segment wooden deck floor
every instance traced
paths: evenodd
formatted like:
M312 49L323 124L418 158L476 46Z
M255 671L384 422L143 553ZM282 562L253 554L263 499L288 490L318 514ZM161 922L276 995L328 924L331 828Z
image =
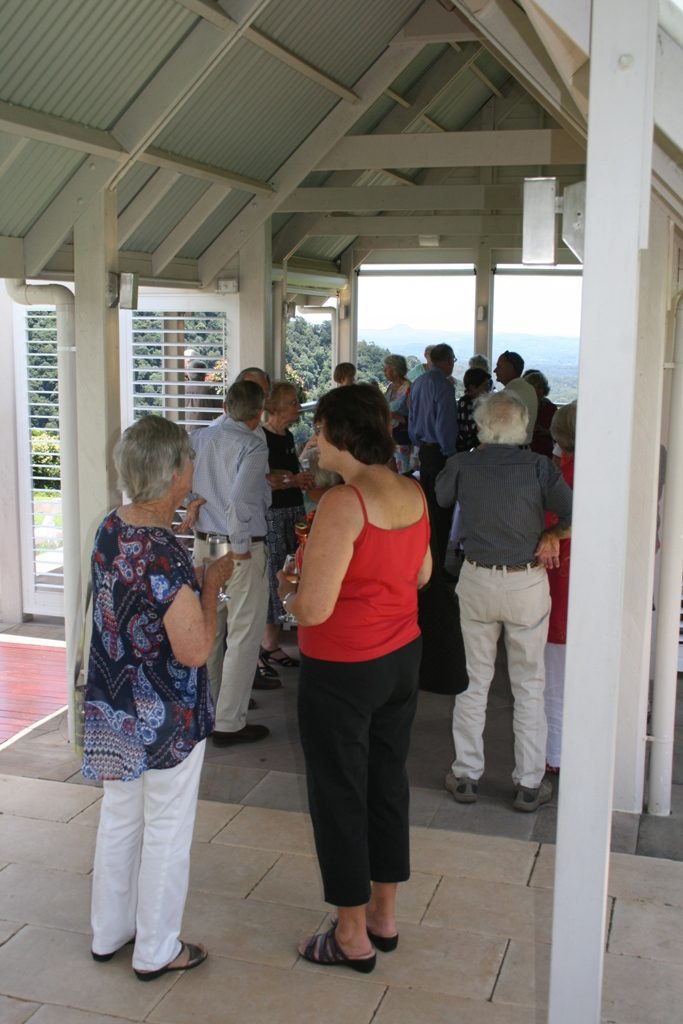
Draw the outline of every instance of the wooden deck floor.
M0 643L0 745L24 729L65 706L67 702L67 694L65 670L66 662L66 649L62 646L11 641L3 639Z

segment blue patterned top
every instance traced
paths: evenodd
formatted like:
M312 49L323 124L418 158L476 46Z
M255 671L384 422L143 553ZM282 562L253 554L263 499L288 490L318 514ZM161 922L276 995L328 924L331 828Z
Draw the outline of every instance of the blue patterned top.
M89 779L129 781L140 776L145 770L171 768L183 761L197 744L212 732L214 715L206 667L193 668L182 665L175 658L162 620L184 583L199 593L189 555L174 535L164 528L127 525L114 510L103 520L96 535L92 559L93 601L93 625L85 698L83 775Z

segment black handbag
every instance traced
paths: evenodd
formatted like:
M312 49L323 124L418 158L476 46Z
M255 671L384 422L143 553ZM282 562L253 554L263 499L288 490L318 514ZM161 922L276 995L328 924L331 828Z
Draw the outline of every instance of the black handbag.
M444 580L439 571L435 570L430 581L418 594L418 621L422 634L422 655L419 674L419 688L432 693L456 695L465 691L468 686L465 654L460 623L459 604L452 585Z

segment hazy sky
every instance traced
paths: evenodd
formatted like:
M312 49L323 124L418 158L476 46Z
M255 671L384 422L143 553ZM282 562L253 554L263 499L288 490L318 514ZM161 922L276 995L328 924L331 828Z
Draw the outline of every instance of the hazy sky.
M445 329L459 332L473 330L475 276L433 277L373 277L361 275L359 283L359 332L364 328L378 329L405 323L416 328ZM581 278L575 276L558 279L548 276L499 275L494 280L495 296L494 324L496 333L522 333L579 337Z

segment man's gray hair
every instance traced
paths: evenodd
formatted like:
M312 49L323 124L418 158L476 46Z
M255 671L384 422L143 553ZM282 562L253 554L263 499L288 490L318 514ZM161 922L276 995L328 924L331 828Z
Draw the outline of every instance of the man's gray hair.
M475 354L469 358L469 368L472 369L476 368L485 370L486 372L490 372L490 367L488 358L482 354Z
M550 427L551 436L564 452L570 453L574 452L575 446L577 403L575 399L570 403L558 408L553 417Z
M511 392L504 390L482 398L474 406L473 417L477 426L479 439L482 444L500 444L521 445L527 442L528 410L519 398Z
M254 377L260 377L266 382L267 386L266 390L270 390L271 380L270 375L263 369L259 367L247 367L240 371L235 380L235 383L245 380L252 380L253 382Z
M252 380L236 380L228 390L225 402L225 408L228 415L237 422L246 422L260 416L263 410L265 401L265 394L262 388Z
M186 430L176 423L156 415L147 415L138 420L123 433L114 450L114 462L119 478L119 487L127 492L132 502L154 501L164 496L171 485L174 472L180 473L195 454Z

